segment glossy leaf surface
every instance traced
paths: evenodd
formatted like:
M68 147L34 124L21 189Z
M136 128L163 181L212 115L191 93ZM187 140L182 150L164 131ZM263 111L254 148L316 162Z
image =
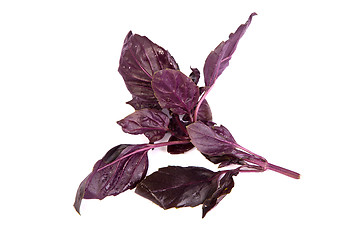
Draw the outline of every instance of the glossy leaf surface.
M194 82L188 77L179 71L175 70L167 69L165 70L161 70L155 73L152 82L152 86L156 97L161 107L170 109L173 112L180 115L186 113L190 114L192 110L196 105L199 97L199 92L198 88Z
M214 172L202 167L188 167L170 166L168 167L162 168L147 177L139 183L135 191L138 194L152 201L164 209L168 209L174 207L178 208L187 206L194 207L203 203L206 202L205 208L203 216L212 208L215 206L218 198L226 193L230 192L233 185L232 179L230 180L221 181L223 174L219 172Z
M140 107L152 105L158 105L151 86L152 77L154 73L162 69L179 69L178 65L168 51L149 40L147 37L134 34L130 31L126 37L123 46L120 58L118 71L123 78L128 89L133 96L133 100L129 102L136 103L136 110Z
M235 33L231 33L228 40L219 44L208 56L205 62L204 69L204 75L205 85L209 87L213 85L216 80L222 73L229 64L231 58L236 49L238 43L240 39L244 34L252 21L252 17L257 13L252 13L248 19L246 23L239 26Z
M231 153L235 148L236 142L231 134L228 129L223 126L210 126L202 122L198 121L187 126L188 133L190 137L192 144L202 153L212 156L219 156Z
M147 145L120 145L113 148L100 160L95 163L93 170L81 183L78 189L74 205L77 212L80 213L80 207L82 199L101 199L111 195L117 195L127 190L135 187L137 183L141 181L146 175L148 167L148 160L147 153L148 147L145 152L140 150ZM117 159L130 153L135 151L139 151L132 155L124 158L117 163L100 170L103 167Z
M166 114L159 110L153 109L140 109L142 110L137 110L123 119L117 122L122 128L124 132L132 134L144 134L152 143L159 140L163 138L165 134L168 130L168 126L170 121L169 117Z

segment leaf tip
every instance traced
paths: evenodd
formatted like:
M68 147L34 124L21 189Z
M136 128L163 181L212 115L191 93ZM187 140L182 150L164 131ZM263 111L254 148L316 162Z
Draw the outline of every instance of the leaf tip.
M81 216L80 209L80 205L79 203L78 205L76 201L73 205L73 206L78 214L80 215L78 216Z

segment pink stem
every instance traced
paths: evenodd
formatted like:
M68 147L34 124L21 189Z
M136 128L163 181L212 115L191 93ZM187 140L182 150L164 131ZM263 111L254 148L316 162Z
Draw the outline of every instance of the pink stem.
M291 177L295 179L300 179L300 174L296 172L286 169L276 165L274 165L270 163L268 163L267 167L268 167L267 169L280 173L287 176Z
M266 170L271 170L296 179L300 179L300 174L296 172L281 167L267 162L267 160L263 157L254 153L251 151L237 144L236 143L236 147L258 158L253 159L246 159L247 162L255 164L263 168L264 172Z

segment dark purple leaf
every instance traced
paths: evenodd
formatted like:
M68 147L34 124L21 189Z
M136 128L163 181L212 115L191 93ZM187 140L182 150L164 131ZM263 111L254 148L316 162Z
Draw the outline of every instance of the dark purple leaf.
M149 145L147 145L120 145L113 148L100 160L95 163L93 170L81 183L78 189L74 205L77 212L80 213L80 207L82 199L101 199L111 195L115 196L127 190L135 187L146 175L148 167L148 161L147 152L150 148L144 147ZM125 157L118 162L105 168L102 168L120 157Z
M200 71L196 68L191 68L192 72L189 77L191 78L193 82L197 85L199 81L200 77Z
M163 138L168 129L169 122L169 118L166 114L159 110L153 109L140 109L142 110L137 110L123 119L117 122L122 128L124 132L132 134L144 134L149 140L152 143L159 140Z
M179 69L178 65L168 51L149 40L147 37L138 35L137 34L133 35L131 31L126 36L120 58L118 71L122 76L128 89L133 96L133 102L136 102L135 106L138 107L153 105L158 105L151 86L152 77L154 73L162 69Z
M187 126L187 130L191 140L192 144L202 153L212 156L219 156L231 153L235 148L236 142L229 131L223 126L209 126L202 122L198 121Z
M194 148L194 146L190 141L189 143L181 144L171 145L167 146L167 152L171 154L181 154L186 152ZM183 140L174 136L172 136L169 138L169 142L174 141L176 141Z
M248 19L246 23L239 26L235 33L231 33L228 40L219 44L208 56L205 62L204 69L204 75L205 85L209 87L213 85L217 78L221 75L224 70L229 64L232 55L235 51L239 40L244 34L246 30L249 26L251 22L252 18L257 13L252 13Z
M152 201L164 209L184 207L194 207L203 203L207 203L203 207L203 218L207 212L216 205L218 199L225 194L229 193L233 185L234 185L231 176L235 174L231 172L227 173L215 172L209 170L201 167L188 167L171 166L162 168L147 177L137 185L135 192L140 195ZM223 180L224 175L227 177Z
M162 168L148 176L142 181L138 185L135 191L138 194L152 201L156 204L165 209L168 209L174 207L184 207L189 206L193 207L203 203L209 194L215 192L216 188L211 182L216 177L216 173L204 168L198 167L186 167L170 166L168 167Z
M196 105L199 97L199 92L198 88L194 82L189 78L185 75L179 71L170 69L162 70L155 73L152 82L152 86L156 97L161 107L170 109L173 112L180 115L185 113L191 114L191 112Z

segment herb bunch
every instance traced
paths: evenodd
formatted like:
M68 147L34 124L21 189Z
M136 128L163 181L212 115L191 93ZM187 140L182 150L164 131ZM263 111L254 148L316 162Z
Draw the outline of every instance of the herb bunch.
M115 196L127 190L136 188L135 193L150 200L164 209L202 205L203 217L214 207L218 204L225 195L229 194L234 185L233 177L242 172L262 172L266 170L272 170L296 179L300 178L300 174L272 164L263 157L254 153L238 144L227 128L212 121L212 113L206 97L212 89L216 81L228 65L240 39L250 25L252 18L257 13L252 13L245 24L240 25L235 32L230 34L229 39L220 43L208 56L203 69L205 86L199 87L200 70L191 67L192 73L188 77L180 71L177 63L167 50L150 41L147 37L134 34L130 31L125 39L120 58L118 70L125 82L127 88L132 95L132 99L128 102L136 111L117 122L127 134L144 134L148 139L150 143L140 144L121 144L110 149L103 158L96 162L91 173L81 182L77 191L74 207L79 214L82 199L102 199L111 195ZM230 169L214 172L205 168L193 166L188 167L172 166L165 167L147 176L149 150L160 147L167 147L167 152L171 154L182 154L195 147L207 159L221 168L227 166L235 166ZM157 142L164 138L166 134L171 135L167 141Z

